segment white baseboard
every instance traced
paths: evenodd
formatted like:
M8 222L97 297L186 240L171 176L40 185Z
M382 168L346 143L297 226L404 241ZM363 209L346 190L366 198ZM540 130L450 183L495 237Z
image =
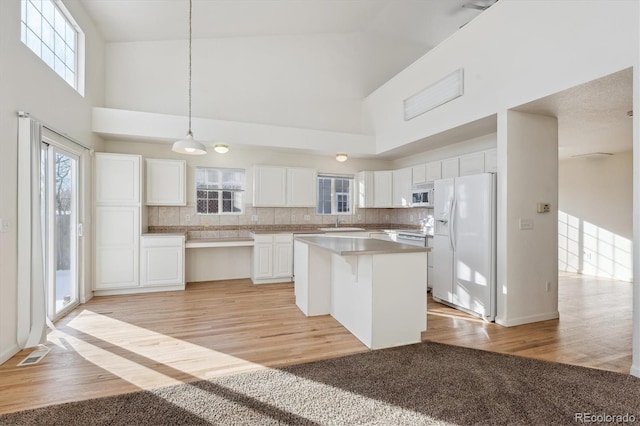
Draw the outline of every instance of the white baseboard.
M500 318L496 318L496 323L503 326L508 327L537 322L560 318L559 317L559 312L557 311L552 312L527 316L508 319Z
M0 353L0 364L2 364L8 360L20 351L20 349L16 344L11 347L7 349Z
M630 375L637 377L640 377L640 365L632 365L630 371Z

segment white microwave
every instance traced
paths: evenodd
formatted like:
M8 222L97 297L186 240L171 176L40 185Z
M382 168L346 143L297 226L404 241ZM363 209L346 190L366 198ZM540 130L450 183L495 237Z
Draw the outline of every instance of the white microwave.
M423 186L417 186L412 189L412 207L433 207L433 202L434 192L433 185L425 185Z

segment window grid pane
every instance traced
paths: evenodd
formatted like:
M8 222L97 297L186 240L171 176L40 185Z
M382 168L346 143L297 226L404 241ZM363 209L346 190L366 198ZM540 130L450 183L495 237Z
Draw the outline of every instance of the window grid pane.
M197 201L196 206L196 212L199 214L238 214L243 212L242 193L244 186L245 175L244 170L228 169L222 169L207 167L198 167L196 170L196 197Z
M321 215L342 214L348 214L352 212L351 205L353 185L352 184L352 179L348 178L333 177L319 176L317 182L317 205L316 212Z
M77 39L77 32L71 22L52 0L21 0L21 40L26 45L71 86L77 89L77 65L76 61Z

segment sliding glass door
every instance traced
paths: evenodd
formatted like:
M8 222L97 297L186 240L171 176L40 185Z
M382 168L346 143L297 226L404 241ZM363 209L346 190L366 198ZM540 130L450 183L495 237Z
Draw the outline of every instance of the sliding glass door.
M77 305L79 301L78 234L78 183L79 157L62 149L43 143L42 154L42 183L41 187L43 227L45 258L45 275L47 302L47 315L51 320L55 320Z

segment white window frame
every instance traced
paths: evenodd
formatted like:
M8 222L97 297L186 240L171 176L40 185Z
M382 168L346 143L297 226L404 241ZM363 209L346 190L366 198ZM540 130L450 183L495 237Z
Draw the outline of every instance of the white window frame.
M20 38L24 45L41 59L57 75L76 90L80 95L84 97L84 90L85 76L84 72L85 58L85 38L84 33L71 14L60 0L20 0L21 5L20 22ZM60 15L65 19L65 35L62 39L60 32L56 30L55 22L51 22L45 17L44 4L53 6L53 16ZM73 50L73 63L66 61L66 49L64 62L54 47L56 36ZM62 63L62 67L73 71L73 78L72 82L55 69L56 58ZM67 42L67 36L66 31L70 28L74 33L74 45L70 46ZM29 19L27 9L38 12L39 17L33 22ZM50 41L46 41L45 28L51 28ZM43 49L50 51L52 56L49 62L43 53ZM28 41L28 37L34 37L37 39L31 46ZM28 25L39 21L40 24ZM72 65L73 69L68 66Z
M195 179L196 203L195 209L197 215L243 215L245 210L244 205L243 194L245 190L246 176L246 169L211 167L202 166L204 167L196 167ZM204 191L217 192L218 212L203 212L199 210L199 202L206 199L198 196L200 191ZM199 180L202 178L201 171L205 171L205 173L217 173L219 176L220 188L203 188L200 186L207 183ZM223 212L223 196L225 192L229 192L233 193L232 206L239 207L240 211L233 211ZM238 181L233 181L236 185L224 181L224 173L241 173L241 177Z
M317 177L316 184L317 199L316 206L316 215L354 215L355 181L355 177L352 175L340 175L326 174L319 173ZM321 179L331 179L331 212L327 213L319 211L320 201L321 203L319 184ZM349 212L338 212L338 205L336 189L336 180L348 180L349 184L348 193L349 198L348 203Z

